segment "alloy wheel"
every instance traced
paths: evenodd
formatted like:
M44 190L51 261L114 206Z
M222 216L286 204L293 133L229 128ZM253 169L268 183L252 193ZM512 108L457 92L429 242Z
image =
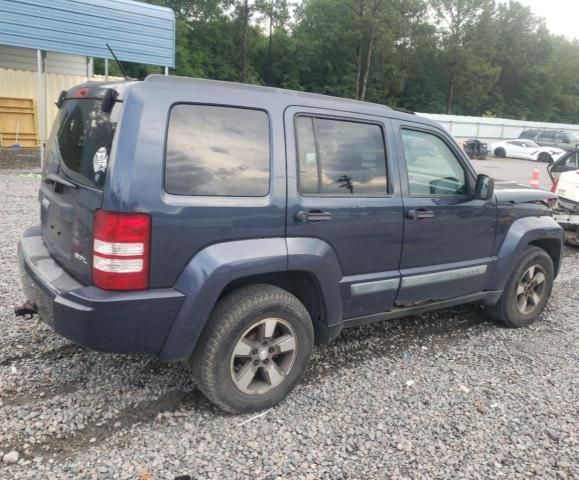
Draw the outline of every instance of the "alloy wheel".
M539 306L544 295L546 283L546 275L544 269L539 265L533 265L526 270L518 283L516 297L517 307L520 313L524 315L532 314Z
M297 348L297 336L292 326L286 321L280 318L266 318L257 322L245 331L238 339L232 353L230 363L230 376L237 389L246 394L255 395L260 395L268 392L282 383L290 372L294 364Z

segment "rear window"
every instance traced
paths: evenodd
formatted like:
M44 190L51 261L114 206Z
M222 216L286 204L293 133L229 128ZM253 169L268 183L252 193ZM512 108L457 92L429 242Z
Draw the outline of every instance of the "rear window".
M165 190L169 193L178 195L199 196L264 196L269 192L270 160L269 121L266 113L260 110L202 105L178 104L171 109L167 138L165 173Z
M120 107L116 105L111 113L106 113L101 110L102 100L90 100L65 100L59 112L47 148L47 163L50 167L58 163L68 178L79 183L98 188L103 188L113 140L116 128Z

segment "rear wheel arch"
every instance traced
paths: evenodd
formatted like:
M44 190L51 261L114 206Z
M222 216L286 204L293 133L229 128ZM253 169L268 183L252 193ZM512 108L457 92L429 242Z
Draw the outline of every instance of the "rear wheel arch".
M316 338L316 343L326 343L324 339L325 329L327 322L326 305L324 295L319 281L313 273L305 271L283 271L242 277L229 282L222 290L216 303L222 298L233 291L249 285L259 284L272 285L282 289L295 296L304 306L308 312L312 321Z

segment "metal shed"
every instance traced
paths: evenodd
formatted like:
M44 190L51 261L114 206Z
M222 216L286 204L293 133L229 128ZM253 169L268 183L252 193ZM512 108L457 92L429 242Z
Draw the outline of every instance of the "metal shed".
M0 46L16 49L16 55L5 50L4 55L12 55L12 63L17 62L18 66L14 68L30 71L29 52L36 51L35 69L38 83L37 108L41 154L43 158L43 145L46 138L46 71L56 54L78 55L87 58L87 76L91 75L93 57L105 58L105 75L108 75L108 60L113 58L106 45L108 43L120 61L143 63L165 67L165 73L175 65L175 16L172 9L133 0L0 0ZM53 52L47 61L47 52Z

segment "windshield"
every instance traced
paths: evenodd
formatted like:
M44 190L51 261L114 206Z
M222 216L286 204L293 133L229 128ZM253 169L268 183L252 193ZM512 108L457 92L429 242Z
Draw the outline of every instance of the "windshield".
M65 100L55 121L52 132L47 145L47 169L54 172L60 171L72 180L82 184L101 189L104 184L110 154L120 108L116 106L111 113L102 112L100 100Z

